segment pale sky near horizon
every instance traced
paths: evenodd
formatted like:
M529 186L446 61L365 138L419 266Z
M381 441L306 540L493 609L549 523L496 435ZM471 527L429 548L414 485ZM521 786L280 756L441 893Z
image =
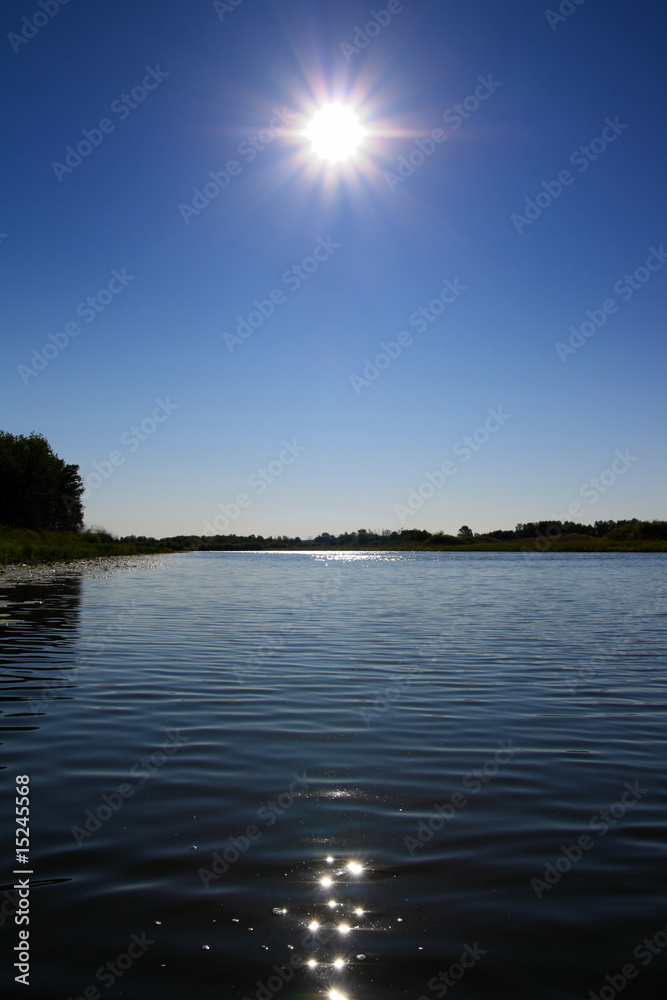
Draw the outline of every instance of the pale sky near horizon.
M5 322L0 428L15 433L42 432L62 459L79 464L87 484L86 522L115 532L153 535L223 533L308 536L360 529L490 530L540 518L607 519L665 517L665 292L667 236L664 189L665 6L653 0L634 7L618 0L581 2L396 0L375 4L346 0L257 0L84 4L9 0L0 14L6 120L0 246ZM302 133L314 111L331 100L353 107L368 134L345 164L327 165L311 151Z

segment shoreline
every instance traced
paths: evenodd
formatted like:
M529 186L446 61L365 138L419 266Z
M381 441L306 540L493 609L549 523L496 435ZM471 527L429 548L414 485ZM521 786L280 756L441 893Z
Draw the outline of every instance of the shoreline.
M162 567L160 561L164 556L175 553L161 553L157 555L148 553L132 555L100 556L67 560L4 563L0 565L0 585L43 584L70 576L96 576L101 577L128 569L151 568L158 569Z
M633 522L620 522L603 535L565 529L558 523L541 522L519 527L531 528L532 534L519 533L518 537L498 537L502 532L485 534L456 536L419 530L389 533L361 530L336 537L325 533L314 538L228 535L180 535L161 538L131 535L119 538L101 530L80 533L30 530L0 527L0 577L5 576L8 567L22 567L21 573L29 577L30 567L67 567L114 566L114 561L195 552L374 552L492 552L521 554L626 552L639 554L667 552L667 522Z
M64 557L54 560L37 558L30 560L20 559L0 563L0 583L21 583L42 582L68 575L104 575L130 568L144 568L149 565L159 568L165 556L216 552L225 553L256 552L310 553L343 552L372 553L401 552L502 553L513 553L525 555L590 554L658 554L667 552L667 543L658 541L629 545L606 546L602 544L551 543L547 549L525 543L445 545L413 545L373 547L350 546L342 547L313 547L305 544L301 547L280 546L246 547L231 546L216 548L172 550L132 553Z

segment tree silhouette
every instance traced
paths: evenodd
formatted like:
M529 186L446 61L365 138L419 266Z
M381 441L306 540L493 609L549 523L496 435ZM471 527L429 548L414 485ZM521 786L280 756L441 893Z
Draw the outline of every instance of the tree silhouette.
M0 496L0 523L8 526L35 530L80 531L83 526L83 507L81 499L84 489L78 465L67 464L55 454L46 439L40 434L34 432L27 437L0 431L0 476L3 486Z

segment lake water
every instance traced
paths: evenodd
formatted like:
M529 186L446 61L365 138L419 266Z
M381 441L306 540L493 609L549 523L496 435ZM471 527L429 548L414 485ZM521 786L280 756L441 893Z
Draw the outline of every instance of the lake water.
M130 561L128 568L1 586L0 701L2 716L1 916L3 995L179 1000L345 997L562 1000L663 997L667 971L666 787L665 556L645 554L265 553L205 553ZM14 983L14 924L14 776L29 775L31 804L30 989Z

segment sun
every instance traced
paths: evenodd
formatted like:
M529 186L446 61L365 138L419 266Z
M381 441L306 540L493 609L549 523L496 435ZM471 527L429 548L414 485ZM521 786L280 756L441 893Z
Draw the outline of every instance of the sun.
M304 131L304 135L311 142L313 152L330 163L334 163L348 159L357 151L367 132L360 123L358 117L353 109L338 102L325 105L314 116Z

